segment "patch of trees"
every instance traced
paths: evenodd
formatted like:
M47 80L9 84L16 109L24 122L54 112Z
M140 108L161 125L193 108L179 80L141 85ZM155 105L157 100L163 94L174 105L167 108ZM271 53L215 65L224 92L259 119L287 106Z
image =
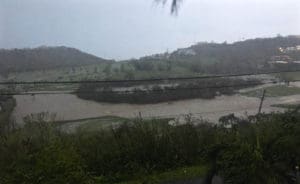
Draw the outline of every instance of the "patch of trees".
M195 125L192 118L187 117L187 123L182 125L169 125L167 120L128 120L116 127L93 132L82 132L78 131L72 134L62 132L52 124L41 120L27 119L25 127L17 129L13 129L9 132L0 136L0 183L22 183L26 184L37 183L77 183L102 184L126 182L133 180L139 180L135 183L143 183L144 176L183 167L204 165L206 169L205 183L211 183L211 178L216 174L222 177L225 183L245 184L266 184L283 183L296 184L297 168L300 162L300 114L296 109L284 113L270 114L248 117L243 119L230 115L221 118L219 125L203 121ZM156 183L158 178L153 178L146 181L150 183Z
M0 94L0 136L6 132L14 125L10 123L11 118L10 116L15 107L16 103L15 99L11 96L1 96Z
M152 71L154 68L154 64L150 61L132 61L132 63L135 69L141 71Z
M76 92L78 97L84 99L97 101L101 102L118 103L125 103L140 104L155 103L179 100L187 99L200 98L208 99L213 98L218 95L224 94L229 95L234 94L236 90L242 88L260 84L260 82L256 80L230 79L220 78L222 79L213 79L182 81L173 81L173 85L165 85L161 83L155 83L151 85L140 82L141 86L132 86L133 84L138 85L139 82L135 83L128 83L127 89L121 91L117 89L126 86L126 83L100 84L82 84Z

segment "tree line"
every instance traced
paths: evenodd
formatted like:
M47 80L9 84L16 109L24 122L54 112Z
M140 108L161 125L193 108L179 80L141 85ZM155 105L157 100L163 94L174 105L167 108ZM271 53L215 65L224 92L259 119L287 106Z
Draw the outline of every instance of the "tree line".
M219 95L231 95L237 92L236 90L247 87L261 84L261 82L255 79L223 78L217 79L211 79L176 81L169 82L165 83L153 82L155 83L145 83L141 82L135 83L125 83L103 84L84 84L80 85L76 93L78 97L84 99L97 101L101 102L120 103L145 104L150 103L155 103L179 100L198 98L209 99L213 98Z

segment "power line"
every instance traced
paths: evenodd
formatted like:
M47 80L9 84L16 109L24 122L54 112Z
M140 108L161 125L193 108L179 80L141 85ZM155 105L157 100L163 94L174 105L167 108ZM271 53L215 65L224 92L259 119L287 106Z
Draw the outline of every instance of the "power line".
M87 93L102 94L108 93L121 94L125 94L144 93L165 93L166 91L170 91L189 90L195 90L214 89L226 88L243 87L250 87L259 85L270 84L281 84L282 82L275 81L272 81L268 82L263 82L265 83L257 82L253 82L244 84L226 85L214 86L194 87L171 88L157 89L148 90L128 91L96 91L88 90L80 91L76 91L70 92L72 91L64 92L66 91L59 92L61 91L55 92L13 92L1 93L0 91L0 96L22 95L41 95L70 94L83 94ZM299 82L300 80L293 80L291 81L287 81L290 82Z
M211 79L220 78L235 77L252 76L259 75L276 74L285 73L300 72L300 70L287 70L285 71L274 71L266 72L248 73L236 74L216 75L198 76L188 77L184 77L164 78L141 79L127 80L89 80L59 81L16 81L0 82L0 85L20 85L27 84L25 85L34 84L68 84L97 83L127 83L146 82L167 81L185 80L202 79Z

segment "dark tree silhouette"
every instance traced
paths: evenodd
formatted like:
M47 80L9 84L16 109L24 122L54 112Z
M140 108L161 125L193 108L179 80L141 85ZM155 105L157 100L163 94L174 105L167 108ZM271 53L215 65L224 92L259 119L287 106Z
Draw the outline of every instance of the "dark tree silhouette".
M176 14L178 10L178 7L180 3L182 0L172 0L171 7L171 12L172 14ZM169 1L167 0L155 0L158 2L162 2L164 4Z

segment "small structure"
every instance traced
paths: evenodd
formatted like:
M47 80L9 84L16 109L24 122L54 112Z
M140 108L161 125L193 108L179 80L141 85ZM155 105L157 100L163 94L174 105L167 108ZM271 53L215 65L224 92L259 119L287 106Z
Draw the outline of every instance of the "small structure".
M292 61L292 58L290 56L286 55L279 55L277 56L272 56L271 58L271 62L288 63Z
M278 60L280 61L274 61L268 62L271 64L288 64L290 62L284 61Z
M277 64L287 64L291 62L292 60L289 56L285 55L281 55L277 56L273 56L271 57L271 61L267 62L272 65Z
M284 53L284 48L280 47L277 49L282 53Z
M299 52L300 50L300 45L295 45L297 46L287 47L285 48L279 47L279 51L285 53L295 52Z

